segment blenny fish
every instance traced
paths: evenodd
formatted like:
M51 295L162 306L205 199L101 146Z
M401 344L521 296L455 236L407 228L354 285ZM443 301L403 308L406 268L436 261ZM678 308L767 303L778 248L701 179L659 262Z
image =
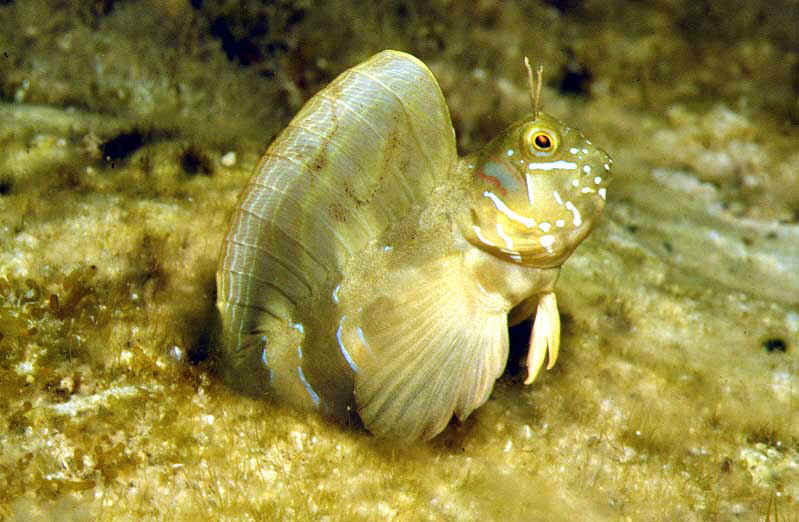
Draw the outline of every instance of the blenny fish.
M459 159L448 107L434 75L419 59L389 49L346 71L310 99L265 152L237 203L222 248L217 274L218 308L221 320L219 351L227 381L248 392L267 395L347 421L359 421L374 435L406 441L431 438L443 430L455 414L461 421L487 400L508 359L508 326L534 316L525 383L532 383L548 356L547 369L556 363L560 340L560 320L554 288L561 266L596 223L604 207L612 160L576 129L539 110L541 68L535 78L527 60L532 113L513 124L481 150Z

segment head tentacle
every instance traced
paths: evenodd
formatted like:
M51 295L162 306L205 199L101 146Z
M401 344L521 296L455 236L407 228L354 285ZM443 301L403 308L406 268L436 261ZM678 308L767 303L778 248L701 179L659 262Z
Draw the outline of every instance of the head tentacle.
M528 82L530 98L531 100L533 120L537 119L538 112L540 107L540 98L542 87L543 65L536 65L535 78L534 77L532 68L530 64L529 58L525 56L524 58L524 62L528 75Z

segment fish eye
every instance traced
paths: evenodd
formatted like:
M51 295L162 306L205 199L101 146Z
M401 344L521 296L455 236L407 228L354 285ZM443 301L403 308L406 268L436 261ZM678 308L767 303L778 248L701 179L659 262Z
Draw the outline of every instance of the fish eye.
M532 127L524 133L523 140L524 149L535 156L548 155L557 149L559 141L555 133L539 127Z
M549 150L553 144L551 138L545 133L541 132L536 134L533 138L533 144L540 150Z

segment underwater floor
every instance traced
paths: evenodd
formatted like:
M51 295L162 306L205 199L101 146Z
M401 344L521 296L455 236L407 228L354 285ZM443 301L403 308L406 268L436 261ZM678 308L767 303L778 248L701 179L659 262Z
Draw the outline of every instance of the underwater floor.
M0 3L0 520L525 520L799 520L799 198L799 44L792 29L799 20L792 2L733 9L732 2L700 7L679 1L648 7L638 3L546 2L523 7L509 2L444 3L427 6L392 1L370 8L335 2L313 9L300 2L96 2L71 6L38 0ZM461 150L474 150L527 110L523 54L545 65L545 110L579 127L615 158L615 175L603 221L565 264L557 288L564 330L558 364L527 388L518 367L525 348L515 346L506 372L483 407L430 442L400 446L257 397L242 396L222 383L207 343L214 312L214 275L219 247L233 206L265 146L309 96L343 69L386 47L409 50L431 65L448 99Z

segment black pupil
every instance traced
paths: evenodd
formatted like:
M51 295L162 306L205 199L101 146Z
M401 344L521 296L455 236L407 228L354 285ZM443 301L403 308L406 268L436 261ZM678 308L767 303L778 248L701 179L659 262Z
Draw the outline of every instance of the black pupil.
M550 148L551 144L551 140L547 135L543 134L537 134L534 139L535 143L538 147L542 149L546 149Z

